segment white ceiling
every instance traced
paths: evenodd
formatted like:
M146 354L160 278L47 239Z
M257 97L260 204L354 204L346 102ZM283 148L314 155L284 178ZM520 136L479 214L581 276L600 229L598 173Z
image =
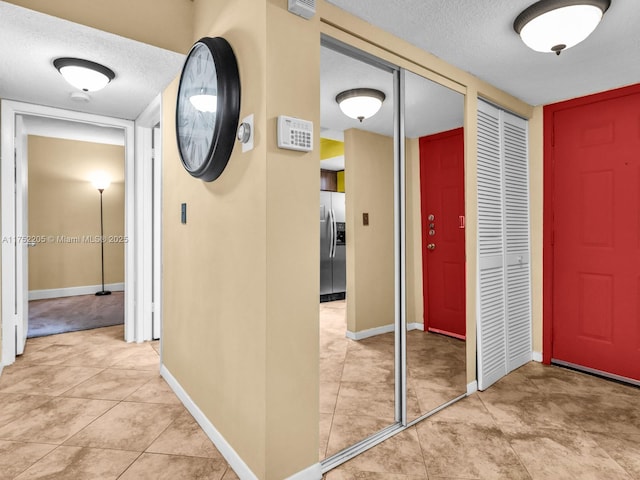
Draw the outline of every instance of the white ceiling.
M135 119L142 111L180 72L184 59L183 55L20 7L0 1L0 98L8 99L131 120ZM111 68L116 74L116 78L101 91L89 93L90 101L86 103L71 99L69 95L76 90L67 83L52 65L53 60L59 57L77 57L91 60Z
M26 116L24 119L24 130L27 135L33 135L96 143L125 146L125 138L123 129L98 125L37 116Z
M511 27L517 15L536 0L327 0L331 3L413 44L533 105L547 104L634 83L640 82L640 0L614 0L595 32L584 42L564 52L560 56L535 52L526 47Z

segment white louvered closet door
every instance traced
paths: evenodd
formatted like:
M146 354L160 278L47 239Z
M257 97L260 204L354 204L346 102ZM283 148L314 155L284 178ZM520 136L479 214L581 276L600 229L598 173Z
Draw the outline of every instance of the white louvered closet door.
M478 330L478 377L479 387L482 391L511 371L531 360L532 351L531 338L530 262L529 245L529 211L527 127L526 121L480 100L478 115L478 210L479 232L479 301Z

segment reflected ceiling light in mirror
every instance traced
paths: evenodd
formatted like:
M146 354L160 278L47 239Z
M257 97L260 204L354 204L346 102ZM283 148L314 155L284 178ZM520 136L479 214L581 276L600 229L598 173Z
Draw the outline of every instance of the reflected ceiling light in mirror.
M199 111L204 112L213 113L217 111L217 96L215 95L204 93L199 93L189 97L190 103Z
M521 37L524 43L533 50L540 52L554 52L558 55L563 51L576 45L586 39L596 28L610 5L611 0L541 0L525 9L514 21L513 28Z
M109 82L115 78L115 73L110 69L100 64L87 60L75 58L63 57L65 58L58 58L53 61L54 66L69 84L85 92L92 92L100 90L106 86Z
M339 105L342 112L347 116L351 118L357 119L361 122L365 119L371 117L377 113L386 97L384 93L378 90L369 88L358 88L341 92L336 97L336 101Z

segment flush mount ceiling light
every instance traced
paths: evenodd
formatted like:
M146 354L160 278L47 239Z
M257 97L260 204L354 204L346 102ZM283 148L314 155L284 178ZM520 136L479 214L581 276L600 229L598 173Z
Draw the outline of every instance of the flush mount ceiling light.
M68 83L77 88L86 92L90 92L97 91L105 87L109 82L115 78L115 73L110 69L100 64L88 60L73 58L68 58L58 58L53 61L54 67L58 70Z
M610 5L611 0L541 0L525 9L514 21L513 28L521 37L524 43L532 49L541 52L554 52L558 55L564 50L576 45L586 39L596 28Z
M361 123L364 119L369 118L377 113L381 107L382 103L386 98L384 93L375 89L363 88L349 90L339 93L336 97L336 101L344 114L351 118L358 119Z

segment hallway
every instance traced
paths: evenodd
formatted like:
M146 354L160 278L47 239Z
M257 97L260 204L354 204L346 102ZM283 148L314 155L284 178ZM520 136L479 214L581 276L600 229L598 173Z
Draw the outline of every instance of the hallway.
M4 369L0 378L0 479L110 480L173 479L234 480L238 478L167 385L159 375L159 342L137 344L123 342L123 325L29 339L24 355L17 358L16 363Z

